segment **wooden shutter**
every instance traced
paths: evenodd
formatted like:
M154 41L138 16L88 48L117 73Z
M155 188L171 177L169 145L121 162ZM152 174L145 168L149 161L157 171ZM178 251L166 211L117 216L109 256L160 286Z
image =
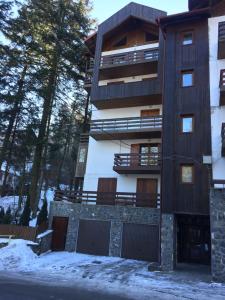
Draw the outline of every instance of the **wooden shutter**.
M131 144L131 154L138 154L134 156L131 155L130 165L133 166L138 166L139 164L139 156L138 156L140 152L140 144Z
M97 205L115 205L115 200L117 185L117 178L99 178L98 183Z
M137 181L137 206L152 207L157 207L157 179L142 178L138 178Z
M148 110L141 110L141 117L147 117L160 115L160 109L152 109Z

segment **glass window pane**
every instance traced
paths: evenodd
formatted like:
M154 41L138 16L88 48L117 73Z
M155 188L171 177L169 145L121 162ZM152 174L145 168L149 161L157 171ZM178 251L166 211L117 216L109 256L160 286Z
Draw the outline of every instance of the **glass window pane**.
M193 181L193 166L182 166L182 175L181 173L182 179L182 183L192 183Z
M191 72L189 73L183 73L182 76L182 86L185 87L192 86L193 84L193 73Z
M193 34L191 33L185 33L183 36L183 45L189 45L193 43Z
M184 133L188 133L193 131L193 117L183 117L182 120L182 132Z

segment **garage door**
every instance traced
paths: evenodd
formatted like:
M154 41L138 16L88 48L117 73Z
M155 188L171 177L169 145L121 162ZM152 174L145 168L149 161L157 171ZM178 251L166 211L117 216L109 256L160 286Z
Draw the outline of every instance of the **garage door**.
M104 221L82 220L80 220L79 223L78 241L77 244L77 252L89 254L98 255L108 256L109 254L110 232L110 222Z
M154 225L131 224L127 223L123 225L122 248L122 257L132 259L143 260L153 262L159 262L159 227Z
M68 218L66 217L53 217L52 228L53 232L52 237L52 244L51 249L54 251L61 251L65 250L66 239L67 235L68 222Z

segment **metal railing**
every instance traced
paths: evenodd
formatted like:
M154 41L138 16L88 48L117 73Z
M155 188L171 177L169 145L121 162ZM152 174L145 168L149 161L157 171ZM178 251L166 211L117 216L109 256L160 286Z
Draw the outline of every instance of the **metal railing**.
M162 116L154 116L150 117L142 117L124 118L112 119L92 120L91 123L91 131L94 132L115 131L139 130L144 129L158 129L162 127Z
M126 65L152 61L157 61L159 57L159 50L158 48L154 48L152 49L140 50L123 53L113 55L109 55L103 56L101 58L100 67L103 68L115 66Z
M130 153L128 154L115 154L114 161L114 167L153 167L160 166L161 153L151 153L147 154L143 153Z
M160 194L140 193L134 193L116 192L112 193L108 192L86 191L59 191L59 190L55 192L55 196L54 201L68 201L73 203L88 204L113 205L141 207L160 208Z

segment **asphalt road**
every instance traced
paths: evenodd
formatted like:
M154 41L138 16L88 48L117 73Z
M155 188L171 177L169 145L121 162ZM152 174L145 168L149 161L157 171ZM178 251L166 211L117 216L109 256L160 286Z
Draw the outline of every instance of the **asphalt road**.
M126 300L130 299L122 297L116 295L99 293L94 291L87 290L75 287L53 286L45 285L39 282L37 284L36 282L14 278L0 277L0 300L65 300Z

